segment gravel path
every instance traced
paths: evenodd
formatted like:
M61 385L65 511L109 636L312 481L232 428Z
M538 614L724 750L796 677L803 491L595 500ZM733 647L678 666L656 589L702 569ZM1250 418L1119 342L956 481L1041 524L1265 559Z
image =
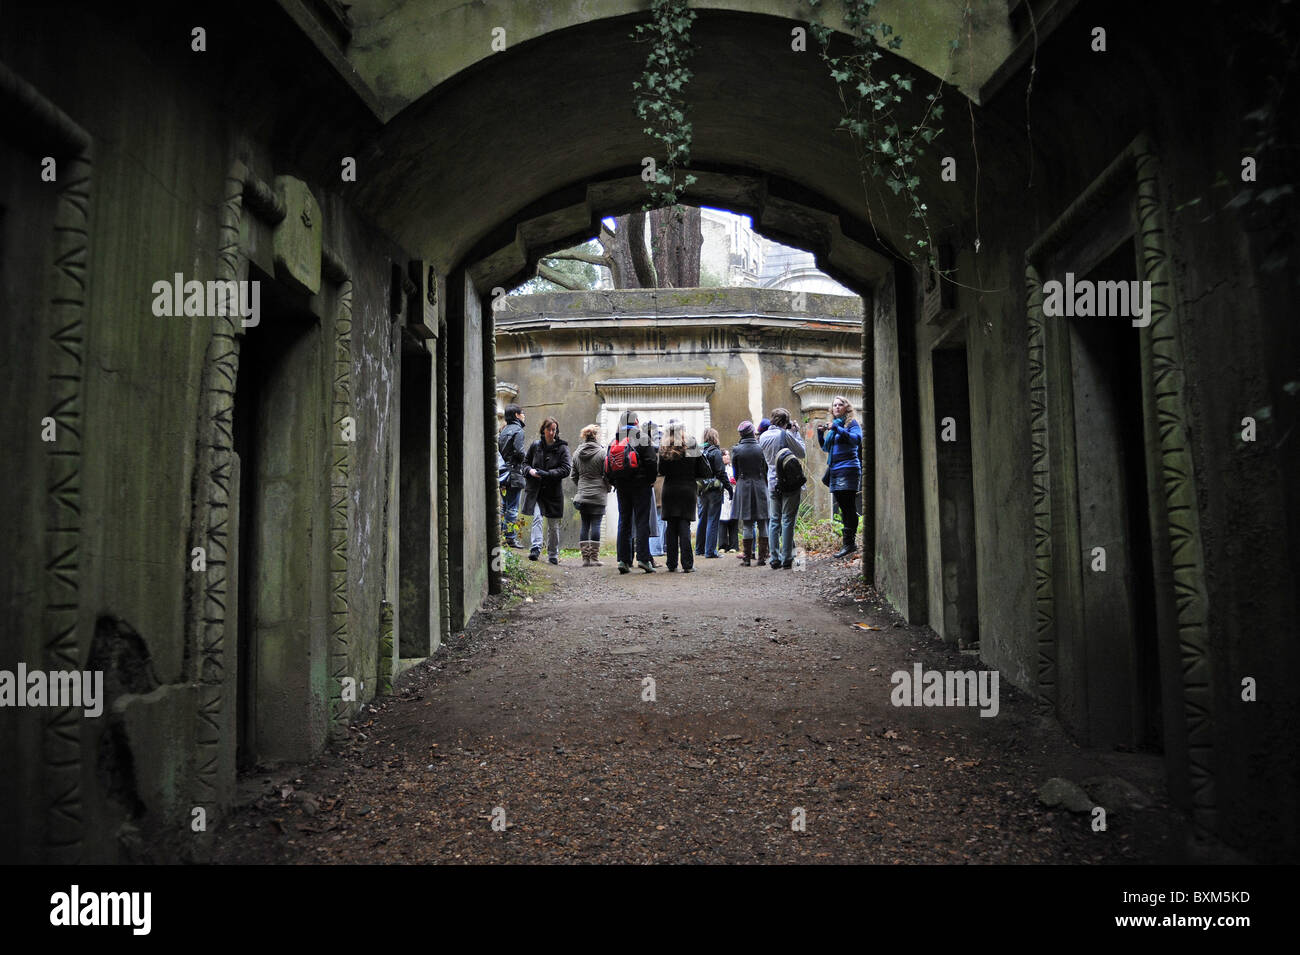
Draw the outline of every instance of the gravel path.
M979 660L897 620L855 576L859 566L812 556L803 572L748 568L728 555L698 562L696 574L618 575L611 559L602 568L524 563L534 583L488 603L465 632L399 681L396 694L369 706L346 743L312 763L243 778L243 805L215 833L215 862L637 862L1094 863L1174 861L1181 831L1164 798L1159 756L1080 751L1050 722L1035 717L1031 700L1001 680L998 716L982 719L975 707L894 707L889 676L898 669L977 669ZM1081 778L1118 774L1153 796L1154 806L1141 810L1108 809L1107 831L1093 832L1090 815L1041 806L1036 790L1049 777Z

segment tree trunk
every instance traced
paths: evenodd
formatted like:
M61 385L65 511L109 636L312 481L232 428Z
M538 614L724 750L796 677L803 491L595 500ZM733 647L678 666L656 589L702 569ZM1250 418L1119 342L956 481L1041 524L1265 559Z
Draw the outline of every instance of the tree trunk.
M599 240L606 254L614 288L656 288L654 264L646 247L645 234L646 213L636 212L616 218L616 232L602 226Z
M672 207L651 211L650 218L655 268L660 287L686 288L698 287L700 279L700 260L702 245L701 215L699 207L677 205Z

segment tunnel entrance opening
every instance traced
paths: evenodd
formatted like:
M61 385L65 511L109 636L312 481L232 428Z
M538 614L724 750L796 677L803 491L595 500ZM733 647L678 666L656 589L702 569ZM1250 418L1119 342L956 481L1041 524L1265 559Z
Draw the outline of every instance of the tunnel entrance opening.
M234 460L232 526L237 538L230 550L237 564L230 577L237 582L229 596L237 612L237 658L236 759L239 769L296 758L311 750L306 731L308 703L313 690L311 632L318 608L313 605L313 589L301 583L323 578L314 565L315 547L300 544L320 536L315 524L318 477L325 458L321 446L325 413L304 383L321 380L320 328L315 317L262 275L262 289L268 293L259 324L244 331L234 402L233 431Z
M1071 319L1068 325L1077 485L1077 522L1084 563L1081 584L1081 622L1085 645L1088 736L1097 743L1162 752L1159 663L1151 523L1148 501L1148 462L1139 333L1126 317ZM1137 277L1137 251L1131 236L1085 277L1094 281L1134 281Z

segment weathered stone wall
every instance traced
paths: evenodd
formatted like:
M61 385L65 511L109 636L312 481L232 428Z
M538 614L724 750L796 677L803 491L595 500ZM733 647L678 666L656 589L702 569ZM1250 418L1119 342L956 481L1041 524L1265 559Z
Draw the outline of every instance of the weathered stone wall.
M1241 183L1240 171L1256 135L1245 116L1267 99L1264 89L1239 81L1207 112L1193 98L1200 40L1180 25L1174 37L1146 22L1125 29L1143 38L1140 52L1095 54L1080 40L1095 23L1124 20L1127 10L1110 3L1088 18L1076 14L1040 49L1032 99L1033 154L1019 147L991 160L983 146L978 232L973 210L951 237L959 280L953 322L919 323L916 367L922 410L925 533L931 608L943 596L936 446L943 412L934 405L933 347L964 343L968 363L981 659L1017 686L1039 694L1080 738L1120 733L1104 720L1130 705L1096 684L1097 660L1112 666L1120 650L1103 650L1114 634L1096 618L1089 627L1081 608L1102 606L1088 594L1092 540L1052 538L1053 602L1041 601L1042 565L1035 562L1035 374L1023 273L1027 252L1142 133L1151 145L1140 167L1127 167L1129 231L1141 246L1139 278L1166 267L1173 309L1166 323L1121 330L1144 348L1146 398L1118 409L1124 426L1144 433L1150 480L1148 499L1130 500L1152 520L1154 591L1139 596L1152 602L1160 636L1137 635L1159 649L1162 743L1172 794L1192 811L1194 826L1273 859L1296 848L1296 741L1281 729L1295 719L1295 701L1286 693L1267 703L1244 703L1242 681L1261 672L1296 673L1296 450L1283 436L1296 422L1296 399L1281 386L1296 379L1297 331L1282 318L1295 294L1286 277L1297 253L1293 237L1278 231L1283 214L1246 191L1296 181L1297 165L1273 152L1266 186ZM1063 508L1110 507L1076 479L1099 447L1087 421L1074 443L1050 448L1053 521L1059 524ZM1047 426L1060 431L1061 404L1086 385L1072 380L1068 355L1047 350ZM881 511L878 545L886 566L876 574L901 610L897 547L904 538L897 513ZM1105 241L1107 208L1099 205L1073 225L1059 261L1098 256L1087 244ZM1019 86L993 96L981 114L985 130L1023 128L1025 105ZM967 147L951 142L961 182L969 190L976 167ZM894 353L877 319L876 374L890 371ZM899 497L882 457L877 501L887 507ZM1257 442L1242 442L1242 418L1265 409ZM877 426L895 396L896 385L877 381ZM1106 105L1094 118L1072 93L1089 76L1089 103ZM1044 624L1058 637L1049 659L1039 639ZM1181 350L1181 365L1168 359L1171 334ZM1120 375L1118 352L1099 374ZM879 452L896 452L893 438L880 436ZM1193 507L1179 495L1194 480ZM1069 320L1057 318L1049 334L1060 335ZM942 633L942 619L932 612L929 623ZM1236 195L1242 211L1224 207Z
M101 22L92 10L55 3L7 12L0 61L89 134L88 167L64 159L37 123L7 122L3 136L5 313L6 444L24 448L3 516L16 533L3 559L7 618L0 667L105 667L107 699L102 717L71 719L67 735L52 739L47 709L6 710L0 725L4 764L0 794L0 858L33 861L111 861L136 854L145 838L184 855L195 850L191 806L225 807L233 791L239 648L225 645L221 711L206 710L198 695L202 647L187 625L193 500L209 477L196 471L201 392L213 323L207 316L155 317L153 283L218 277L230 169L241 150L250 175L269 183L294 167L266 132L293 90L264 84L237 114L223 103L225 78L192 68L188 20L156 24L174 43L154 46L152 35ZM309 183L324 211L315 226L350 273L351 390L357 437L347 478L346 661L331 657L331 481L335 352L343 297L339 283L326 280L316 296L275 289L270 226L244 201L238 259L262 285L262 334L276 316L306 323L263 407L284 413L263 419L264 506L283 513L284 539L262 539L261 611L276 638L256 648L266 676L260 705L263 731L279 726L261 758L305 758L324 744L330 721L332 664L355 676L360 700L373 696L383 569L377 549L384 508L383 449L392 405L393 360L389 343L389 260L405 261L401 251L335 202L320 182ZM76 400L59 405L57 449L79 456L71 479L54 489L45 477L50 446L39 440L39 422L52 409L47 384L58 351L80 373ZM63 638L51 632L51 559L56 555L75 613ZM81 215L78 249L55 269L56 217ZM80 515L80 528L55 552L49 528L60 512ZM53 295L53 276L62 276L85 304L74 313ZM231 580L222 603L231 629L242 597ZM71 786L59 812L40 794L65 781ZM41 181L41 157L60 156L56 182ZM199 751L209 716L217 728L213 750ZM237 530L230 526L229 571L237 575ZM230 520L237 523L238 476L232 473ZM232 35L210 20L212 45Z

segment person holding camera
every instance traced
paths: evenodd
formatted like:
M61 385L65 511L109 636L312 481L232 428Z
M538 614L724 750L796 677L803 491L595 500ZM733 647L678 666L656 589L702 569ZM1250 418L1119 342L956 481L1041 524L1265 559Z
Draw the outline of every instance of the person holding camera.
M828 455L828 486L840 511L843 525L843 547L833 555L838 559L857 552L856 535L858 526L857 495L861 481L860 449L862 438L861 426L854 418L854 408L844 396L835 396L831 406L832 422L818 429L823 449Z

